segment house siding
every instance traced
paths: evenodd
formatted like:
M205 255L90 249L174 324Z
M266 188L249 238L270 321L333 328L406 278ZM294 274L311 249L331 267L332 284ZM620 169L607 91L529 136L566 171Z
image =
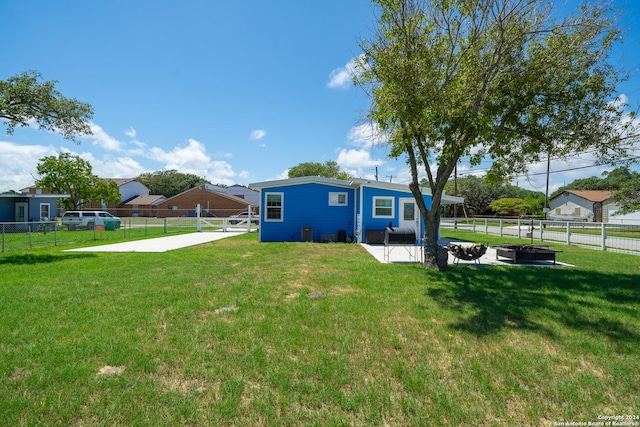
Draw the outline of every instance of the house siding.
M231 196L225 196L216 192L207 190L203 184L173 197L165 200L157 204L156 215L160 217L194 216L197 204L199 204L203 210L203 216L227 217L241 213L248 210L250 205L254 212L257 207L245 200ZM172 206L177 206L177 209L171 209Z
M377 188L373 187L363 186L361 194L363 195L362 206L362 231L361 229L362 242L365 241L367 230L384 230L390 223L394 227L399 227L400 211L400 198L409 198L414 199L413 194L409 191L404 192ZM393 218L380 218L374 217L374 197L392 197L394 210ZM424 195L423 199L427 208L431 207L431 196ZM424 225L421 219L421 229L424 229ZM420 230L417 234L422 234Z
M261 215L260 240L264 242L287 241L302 241L302 227L312 227L313 240L321 241L323 235L330 234L338 236L339 230L344 230L347 236L352 236L354 231L354 207L355 199L353 189L340 186L312 183L304 184L263 188L260 193L261 201ZM282 221L272 221L266 220L266 193L283 193L283 204ZM329 196L331 192L347 193L347 204L343 206L329 206Z

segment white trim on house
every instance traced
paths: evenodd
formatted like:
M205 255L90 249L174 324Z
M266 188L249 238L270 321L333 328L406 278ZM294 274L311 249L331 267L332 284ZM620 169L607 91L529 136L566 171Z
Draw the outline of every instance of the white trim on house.
M374 218L395 219L395 196L372 196L372 210L373 208L372 217ZM392 205L388 206L378 206L377 203L379 201L390 201ZM385 210L390 209L390 214L379 214L377 209L383 209Z
M264 216L264 222L284 222L284 192L264 192L265 196L264 201L265 199ZM279 208L280 212L279 218L269 218L269 211L273 209L278 209L278 207L269 207L268 202L268 197L271 195L275 195L280 196L280 204Z

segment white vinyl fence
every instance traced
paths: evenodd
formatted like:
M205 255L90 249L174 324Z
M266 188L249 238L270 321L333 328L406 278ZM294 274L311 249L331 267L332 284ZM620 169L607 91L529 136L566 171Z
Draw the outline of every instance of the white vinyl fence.
M485 218L481 219L443 218L440 223L442 228L454 228L487 234L525 239L529 239L532 243L547 242L586 247L594 249L627 253L640 255L640 225L626 224L615 224L563 221L550 221L523 219L501 219Z

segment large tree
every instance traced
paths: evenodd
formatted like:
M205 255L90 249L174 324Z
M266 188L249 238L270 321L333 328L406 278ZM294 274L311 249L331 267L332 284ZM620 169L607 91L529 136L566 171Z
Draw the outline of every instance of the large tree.
M624 78L620 72L608 65L607 58L613 44L620 36L608 5L600 3L586 4L573 13L557 14L550 0L375 0L379 26L376 33L361 42L363 53L359 66L360 75L357 82L371 97L370 119L390 134L391 156L406 155L412 176L411 188L426 224L425 231L424 265L428 268L446 269L447 254L437 243L443 190L461 156L469 156L475 165L487 155L495 161L489 175L502 177L526 170L528 164L552 153L556 158L591 149L601 157L625 155L623 109L619 102L613 102L615 87ZM425 172L433 203L428 209L423 200L419 176Z
M187 174L179 172L176 170L166 170L140 174L136 179L148 187L151 194L162 195L169 198L205 183L210 183L205 179L193 174Z
M288 177L291 178L309 176L316 176L346 180L350 180L352 177L346 172L342 170L336 161L330 160L324 163L316 162L306 162L298 164L289 169L288 173Z
M62 153L57 156L48 156L41 158L37 168L40 178L36 180L36 186L44 188L54 193L71 195L68 199L60 199L64 209L82 209L84 204L89 201L99 201L107 203L120 201L121 196L116 183L111 180L101 178L93 174L91 165L79 156L68 153Z
M42 75L36 71L30 71L9 77L6 81L0 80L0 118L5 119L8 134L12 134L16 126L27 126L31 121L36 122L39 128L59 133L66 139L78 142L75 137L79 135L92 135L89 122L93 116L93 109L91 105L77 100L64 97L55 87L57 81L41 81Z

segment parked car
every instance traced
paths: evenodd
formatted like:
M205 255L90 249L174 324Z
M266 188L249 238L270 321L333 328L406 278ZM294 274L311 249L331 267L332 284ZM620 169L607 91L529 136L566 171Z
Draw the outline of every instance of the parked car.
M249 213L250 212L246 211L239 214L231 216L230 218L231 218L230 222L233 226L241 222L246 222L249 217ZM258 224L259 220L259 216L256 212L252 212L251 217L251 223L256 224Z
M62 216L62 225L71 231L81 228L91 230L98 226L103 226L107 229L114 230L120 228L121 222L120 218L116 217L105 211L65 211Z

